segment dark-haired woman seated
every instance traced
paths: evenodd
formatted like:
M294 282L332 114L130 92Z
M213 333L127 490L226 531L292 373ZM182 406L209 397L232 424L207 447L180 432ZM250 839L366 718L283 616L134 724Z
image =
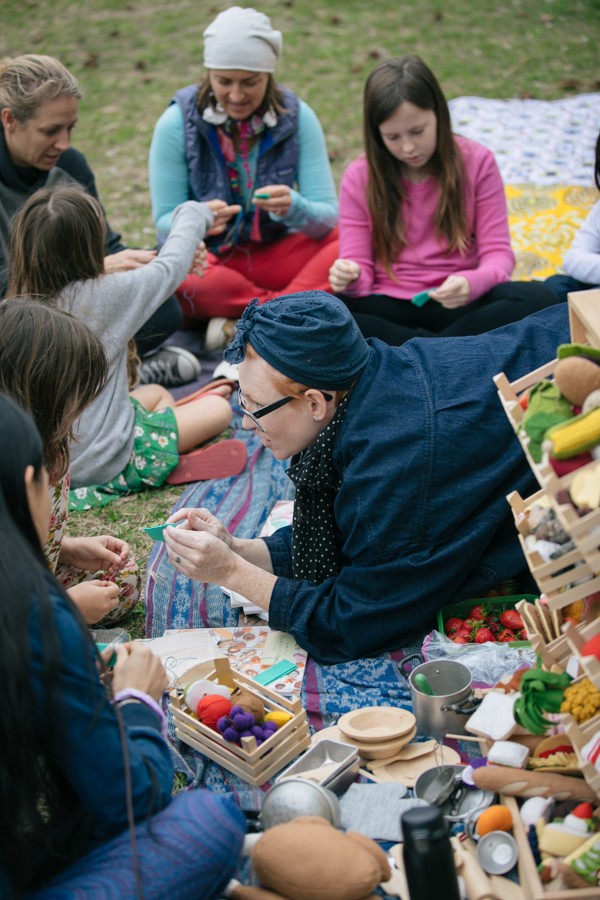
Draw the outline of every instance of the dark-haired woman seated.
M112 648L101 658L75 606L46 568L41 548L48 531L49 495L41 437L28 414L0 394L0 422L4 439L0 446L0 677L3 693L0 738L0 897L71 897L218 898L237 866L244 834L243 817L230 799L202 791L183 792L172 801L173 765L165 734L164 716L158 702L167 684L162 662L143 644L118 645L110 689L105 686L106 662Z

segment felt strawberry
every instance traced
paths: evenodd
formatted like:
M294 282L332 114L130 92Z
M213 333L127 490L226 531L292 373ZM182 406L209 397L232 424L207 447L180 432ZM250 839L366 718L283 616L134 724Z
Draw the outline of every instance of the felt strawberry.
M496 639L490 629L486 627L481 627L475 632L474 639L475 643L481 644L487 642L495 642Z
M497 634L496 639L499 642L511 642L517 640L514 632L507 628L504 628Z
M455 617L449 617L446 621L444 625L445 634L449 636L450 635L455 633L463 626L464 622L463 618Z
M500 621L503 626L515 632L518 631L524 627L523 621L519 613L513 609L506 609L500 616Z

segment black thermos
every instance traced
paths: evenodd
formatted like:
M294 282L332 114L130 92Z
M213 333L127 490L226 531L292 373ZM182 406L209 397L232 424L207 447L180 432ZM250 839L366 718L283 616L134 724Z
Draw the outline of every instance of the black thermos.
M404 842L403 857L407 881L411 900L460 900L460 895L453 853L447 824L439 807L432 806L410 808L402 817L402 829Z

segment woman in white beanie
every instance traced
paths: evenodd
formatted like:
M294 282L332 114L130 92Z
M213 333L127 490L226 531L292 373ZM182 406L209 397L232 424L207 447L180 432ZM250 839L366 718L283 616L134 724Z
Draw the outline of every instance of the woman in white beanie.
M277 294L328 287L328 268L337 255L337 199L323 131L315 112L291 91L276 84L273 74L282 49L282 32L273 29L267 16L251 8L232 7L219 14L204 32L204 64L208 72L202 82L179 90L155 126L150 152L150 185L154 218L160 242L168 235L175 206L188 199L204 201L226 218L230 206L242 211L231 216L225 233L209 239L209 267L203 278L188 276L177 292L187 317L209 322L205 344L207 350L226 344L229 320L238 318L251 298L266 300Z

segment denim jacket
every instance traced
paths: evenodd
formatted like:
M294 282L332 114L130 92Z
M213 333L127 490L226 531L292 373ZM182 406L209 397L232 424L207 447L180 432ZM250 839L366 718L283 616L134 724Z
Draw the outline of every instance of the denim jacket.
M345 561L338 575L318 585L291 578L291 527L266 538L277 580L270 600L270 626L290 633L320 663L333 664L399 648L410 638L428 628L440 607L458 600L483 596L490 587L527 569L505 496L515 489L525 497L537 490L535 479L498 398L493 376L503 370L511 382L554 358L558 344L569 340L567 306L562 303L485 335L446 339L413 339L397 349L370 339L370 360L353 390L344 421L337 436L332 458L343 479L335 503L335 517Z

